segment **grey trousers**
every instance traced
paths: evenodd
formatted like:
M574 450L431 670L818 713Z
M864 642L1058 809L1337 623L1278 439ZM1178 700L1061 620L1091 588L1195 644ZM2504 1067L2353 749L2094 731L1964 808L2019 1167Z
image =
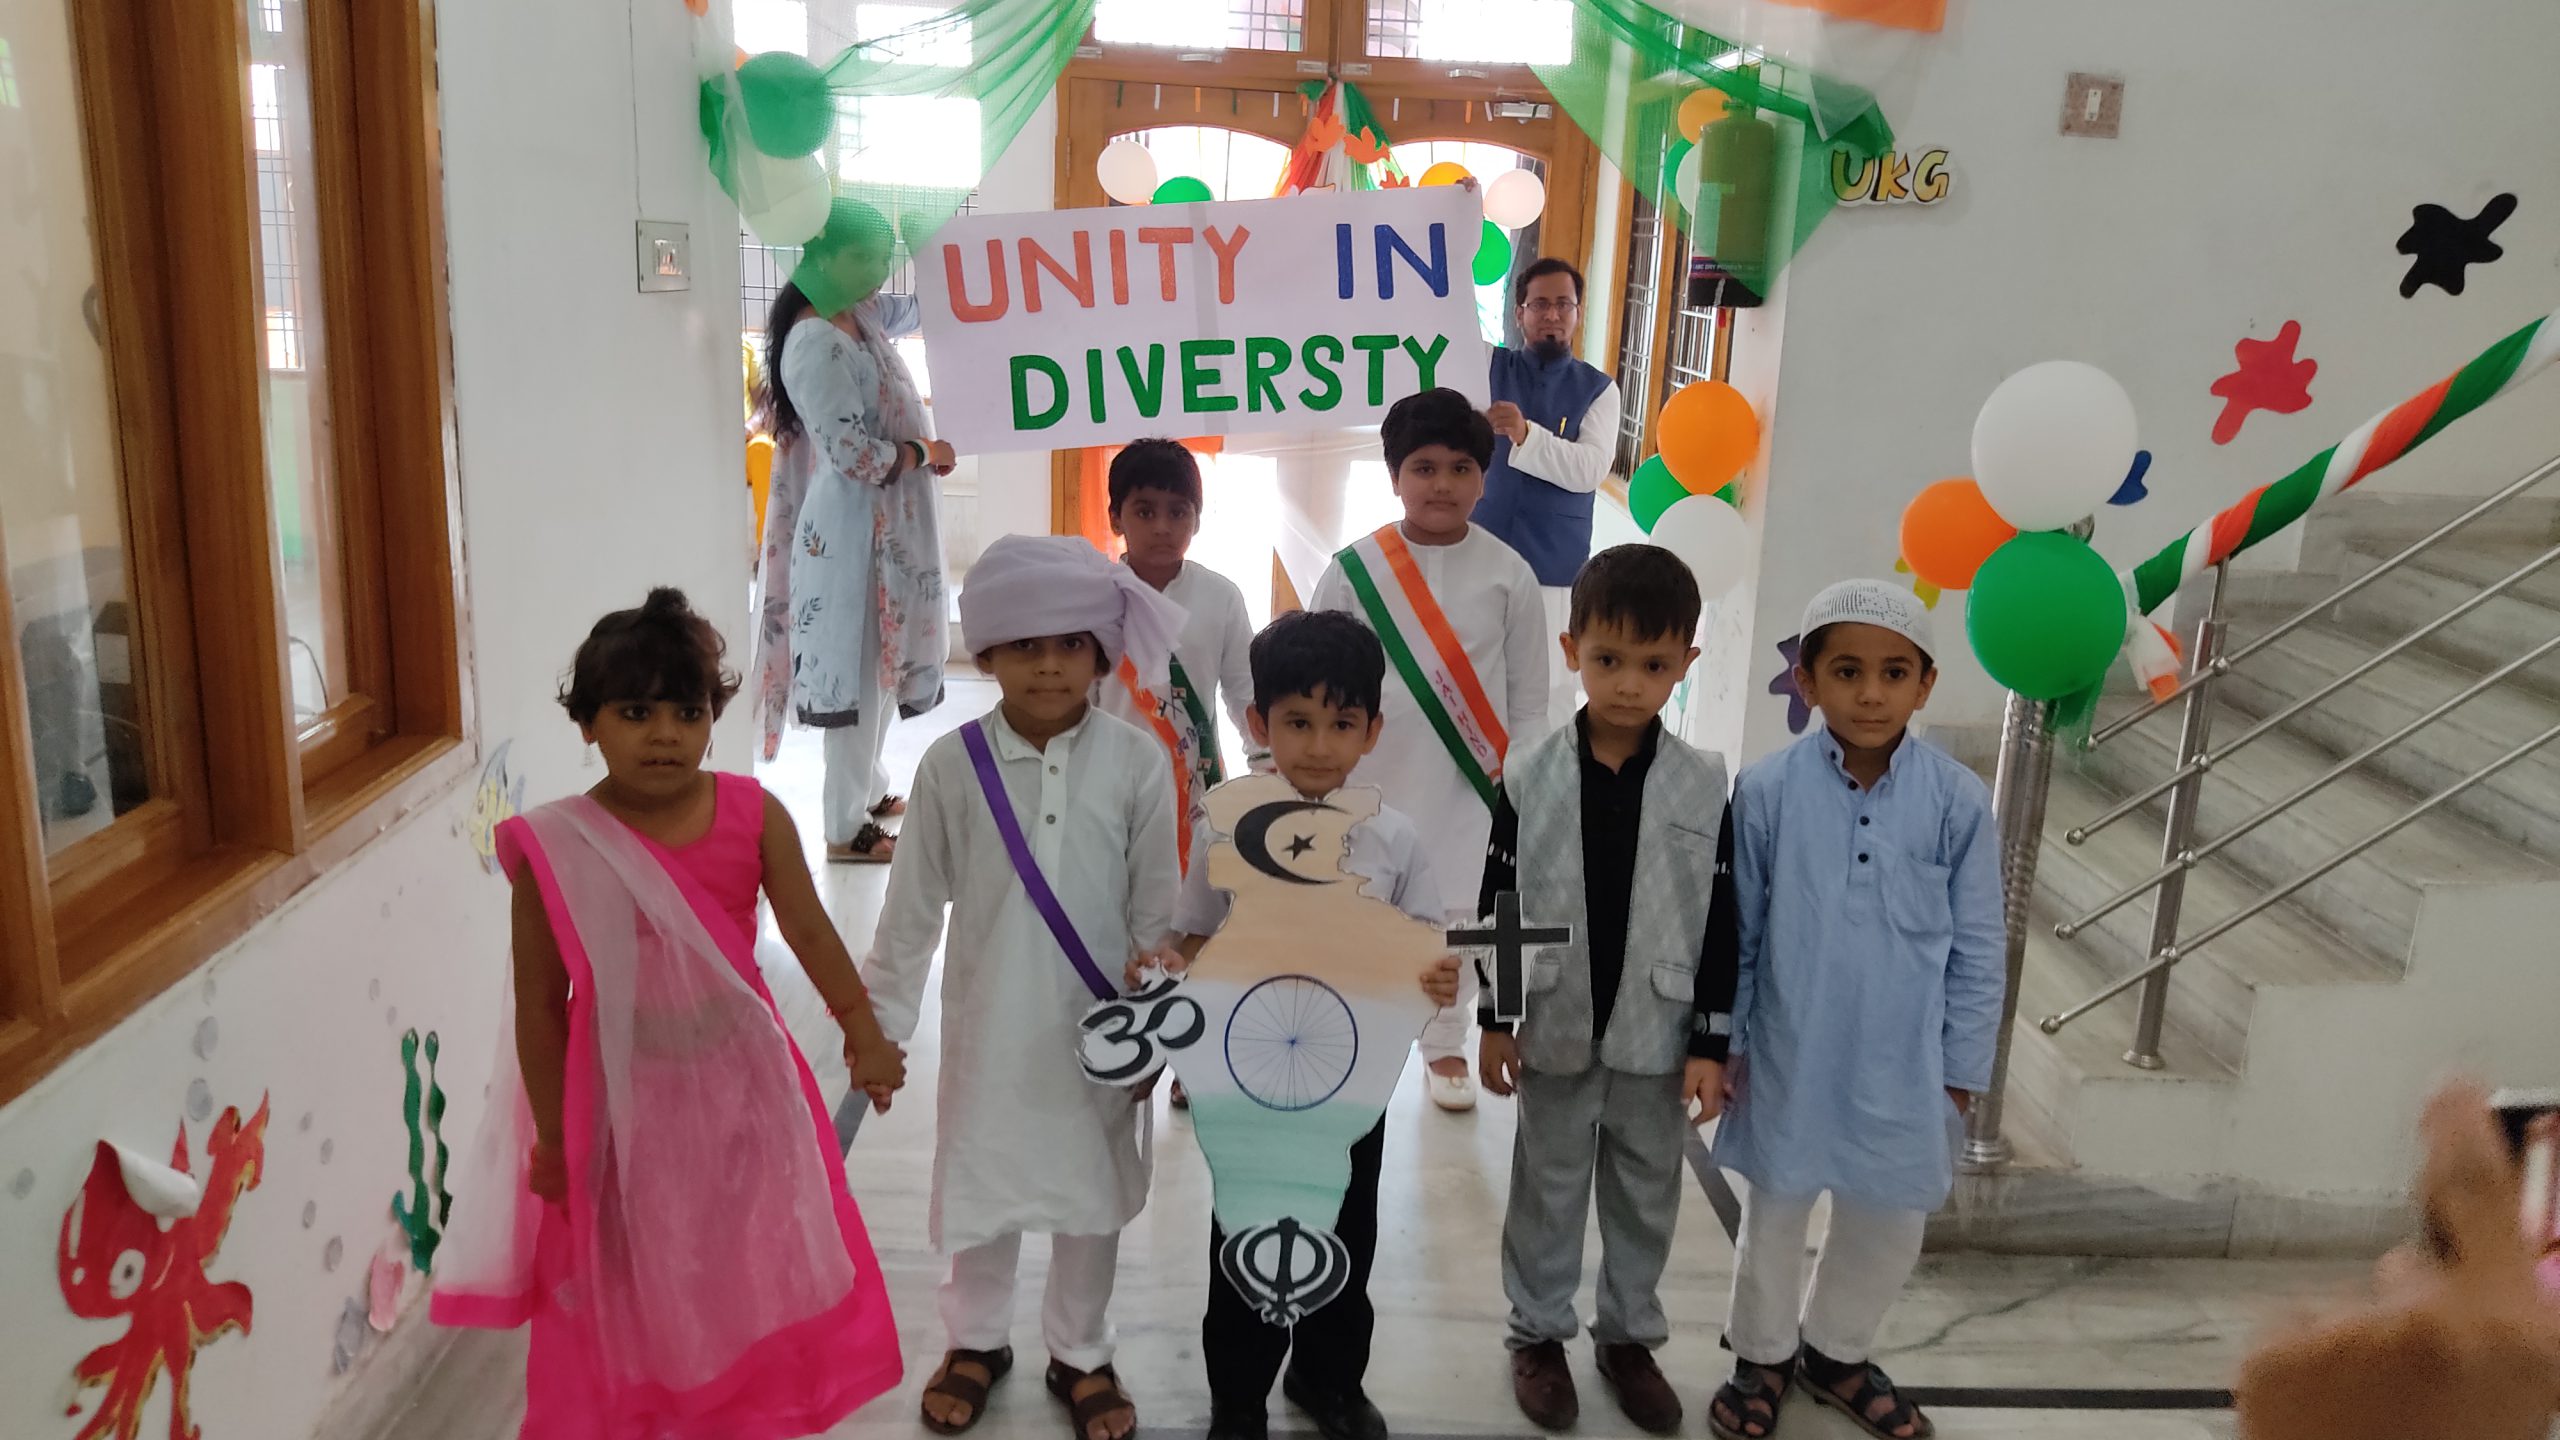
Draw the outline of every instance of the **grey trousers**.
M1580 1327L1573 1302L1581 1281L1586 1219L1596 1186L1602 1251L1592 1336L1600 1344L1634 1343L1657 1349L1670 1335L1658 1293L1680 1205L1682 1160L1687 1120L1680 1099L1681 1073L1654 1076L1619 1073L1596 1064L1577 1076L1521 1071L1513 1168L1502 1246L1504 1287L1511 1306L1509 1344L1513 1349L1572 1338Z

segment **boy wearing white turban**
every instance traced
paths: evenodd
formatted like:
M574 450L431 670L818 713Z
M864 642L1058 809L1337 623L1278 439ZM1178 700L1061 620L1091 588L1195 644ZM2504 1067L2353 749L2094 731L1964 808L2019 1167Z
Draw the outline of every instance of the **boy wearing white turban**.
M1092 689L1125 655L1159 672L1184 621L1182 610L1079 537L1007 537L992 544L968 577L959 602L965 643L1003 691L998 708L934 743L923 757L865 976L885 1033L902 1045L912 1034L947 912L952 912L943 968L941 1059L930 1234L952 1264L939 1298L950 1350L924 1394L924 1423L940 1435L968 1429L983 1414L989 1389L1010 1370L1015 1277L1024 1232L1053 1236L1043 1323L1050 1391L1070 1406L1080 1440L1124 1440L1137 1414L1112 1369L1111 1300L1120 1230L1142 1209L1149 1181L1147 1109L1129 1090L1090 1082L1078 1061L1079 1020L1137 951L1157 948L1168 934L1177 889L1176 814L1162 752L1155 739L1091 706Z
M1881 1321L1918 1261L1926 1218L1949 1196L1962 1113L1988 1084L2003 1007L2005 932L1997 837L1986 788L1968 768L1907 731L1936 681L1928 611L1910 591L1881 581L1850 580L1817 594L1804 619L1795 682L1824 723L1793 746L1743 770L1733 800L1733 867L1740 963L1726 1080L1731 1098L1715 1143L1715 1162L1747 1179L1727 1337L1738 1365L1710 1406L1709 1429L1722 1440L1764 1440L1775 1431L1783 1396L1795 1384L1881 1440L1920 1440L1934 1428L1871 1357ZM1833 1207L1825 1240L1807 1285L1806 1248L1814 1200L1828 1193Z

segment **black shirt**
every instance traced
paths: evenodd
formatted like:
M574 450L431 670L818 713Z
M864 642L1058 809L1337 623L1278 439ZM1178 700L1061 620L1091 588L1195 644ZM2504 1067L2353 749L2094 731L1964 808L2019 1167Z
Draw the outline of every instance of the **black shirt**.
M1578 713L1575 722L1580 763L1581 827L1587 914L1580 918L1589 961L1594 1041L1604 1035L1622 979L1644 789L1663 729L1658 719L1648 729L1633 756L1615 771L1593 758L1587 713ZM1719 834L1709 916L1698 969L1689 1054L1722 1061L1729 1045L1730 1016L1738 975L1738 933L1731 877L1732 841L1729 804ZM1497 794L1477 911L1490 915L1497 895L1518 889L1518 817L1505 788ZM1510 1026L1487 1021L1484 1028L1506 1033Z

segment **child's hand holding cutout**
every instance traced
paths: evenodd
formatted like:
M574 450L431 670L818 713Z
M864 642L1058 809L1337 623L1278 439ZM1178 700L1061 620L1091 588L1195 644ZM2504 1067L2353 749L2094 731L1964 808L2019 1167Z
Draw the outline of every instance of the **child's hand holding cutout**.
M1719 1117L1723 1110L1727 1091L1726 1066L1720 1061L1693 1057L1686 1061L1683 1082L1683 1103L1693 1127L1702 1126Z
M1494 1095L1507 1097L1515 1094L1521 1065L1516 1039L1513 1035L1487 1031L1480 1035L1479 1052L1479 1077L1486 1090Z
M1444 956L1422 976L1421 986L1424 993L1436 1007L1446 1008L1455 1004L1459 995L1460 981L1459 957L1453 954Z

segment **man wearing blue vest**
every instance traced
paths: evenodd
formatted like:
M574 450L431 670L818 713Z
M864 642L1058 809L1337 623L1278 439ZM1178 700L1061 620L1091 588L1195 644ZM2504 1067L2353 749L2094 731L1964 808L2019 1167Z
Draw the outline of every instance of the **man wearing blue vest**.
M1581 323L1583 278L1566 260L1544 257L1526 268L1514 288L1524 349L1497 347L1492 351L1489 419L1498 439L1482 497L1471 519L1526 558L1542 587L1549 631L1561 635L1569 626L1570 586L1590 552L1594 496L1612 469L1622 401L1611 376L1575 357L1572 347ZM1551 657L1548 720L1557 727L1569 722L1579 702L1573 675Z

